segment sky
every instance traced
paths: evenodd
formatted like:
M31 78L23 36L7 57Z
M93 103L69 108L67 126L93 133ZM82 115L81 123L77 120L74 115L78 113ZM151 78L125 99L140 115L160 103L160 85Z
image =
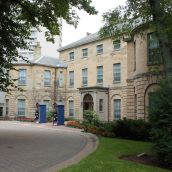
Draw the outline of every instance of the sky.
M125 0L92 0L92 5L95 6L96 10L98 11L98 15L89 15L85 12L83 11L79 11L78 14L80 18L80 20L77 28L76 29L72 26L69 25L64 22L63 21L62 39L62 46L64 46L68 44L78 40L84 37L85 37L87 32L92 33L94 33L98 31L101 27L103 25L102 20L102 14L107 11L125 3Z

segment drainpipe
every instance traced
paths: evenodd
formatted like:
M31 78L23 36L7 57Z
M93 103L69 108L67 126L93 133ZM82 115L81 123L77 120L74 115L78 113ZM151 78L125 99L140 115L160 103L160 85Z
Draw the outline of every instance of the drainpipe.
M56 75L57 71L57 68L55 67L54 73L55 71L55 75L54 79L55 77L54 82L54 102L55 104L57 99L56 92L57 88L56 90L57 84L57 79L56 81L57 77L57 73Z
M108 123L110 120L110 106L109 102L110 104L110 100L109 87L108 90L108 94L107 92L108 96Z

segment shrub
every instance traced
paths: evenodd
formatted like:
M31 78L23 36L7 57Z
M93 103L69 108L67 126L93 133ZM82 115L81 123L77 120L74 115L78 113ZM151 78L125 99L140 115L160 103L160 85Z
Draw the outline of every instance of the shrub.
M47 114L46 119L48 122L52 122L53 114L54 112L53 111L49 111Z
M166 79L160 82L160 88L156 90L157 91L153 93L151 97L151 106L149 110L149 118L152 125L151 138L154 144L153 149L154 152L156 157L162 164L172 168L172 79L170 78L171 79Z
M84 110L83 117L84 117L83 124L86 125L91 125L98 126L99 124L98 116L95 111L86 110L85 112Z
M81 124L77 121L73 120L71 121L67 121L66 126L77 128L81 129L82 128L83 128L82 124Z
M126 119L122 120L116 121L116 124L114 126L114 132L116 136L121 138L137 140L141 140L145 141L149 140L151 127L150 123L146 122L143 120L137 120Z

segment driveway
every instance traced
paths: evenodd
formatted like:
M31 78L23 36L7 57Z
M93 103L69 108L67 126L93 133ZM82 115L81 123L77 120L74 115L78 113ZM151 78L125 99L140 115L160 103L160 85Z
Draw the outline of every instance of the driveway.
M16 121L11 122L7 121L0 121L0 172L42 172L44 171L49 172L53 172L57 171L57 167L66 162L65 165L67 165L70 158L70 164L72 158L80 154L87 146L86 155L88 152L88 137L84 136L81 132L77 130L64 127L47 125L48 124L38 124L15 122ZM92 150L96 147L94 138L90 140L95 145L91 146ZM78 158L75 159L78 161Z

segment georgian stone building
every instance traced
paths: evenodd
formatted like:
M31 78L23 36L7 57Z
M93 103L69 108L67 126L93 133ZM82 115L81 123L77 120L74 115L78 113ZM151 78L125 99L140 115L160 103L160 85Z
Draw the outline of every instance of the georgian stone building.
M60 56L59 60L48 57L36 58L28 64L22 62L15 64L17 71L12 71L11 76L14 78L18 78L17 84L26 91L20 92L15 90L5 96L6 108L6 115L14 118L19 116L34 117L36 107L36 103L44 102L47 106L47 111L51 110L54 102L63 102L65 106L65 117L73 117L78 119L82 119L84 110L94 110L98 115L100 120L109 121L125 118L140 119L147 119L147 110L151 103L151 93L158 87L159 75L163 68L160 64L161 60L160 55L157 50L159 45L154 33L148 29L143 36L133 34L133 37L127 40L123 38L114 40L107 38L103 39L99 37L97 33L88 35L84 38L80 40L58 49ZM35 57L38 57L39 53L35 50Z

